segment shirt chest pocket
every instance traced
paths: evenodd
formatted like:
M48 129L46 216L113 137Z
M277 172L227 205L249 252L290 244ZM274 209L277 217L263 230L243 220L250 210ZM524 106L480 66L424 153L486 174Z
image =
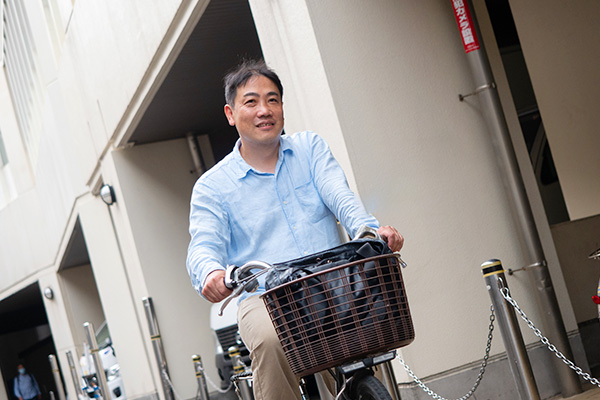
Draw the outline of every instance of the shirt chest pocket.
M294 192L299 205L306 218L313 223L315 223L332 214L323 202L317 190L312 181L309 181L294 188Z

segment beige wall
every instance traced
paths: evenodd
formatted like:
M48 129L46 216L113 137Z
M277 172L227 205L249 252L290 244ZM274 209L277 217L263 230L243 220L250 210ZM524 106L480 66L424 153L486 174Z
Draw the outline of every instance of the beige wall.
M3 68L0 80L0 114L3 137L10 147L10 168L18 196L10 196L10 203L0 205L0 276L4 277L0 283L0 291L36 272L53 264L75 198L88 190L86 185L96 171L103 154L110 147L109 136L113 133L129 106L132 97L144 77L178 12L197 6L197 1L188 2L181 8L182 0L166 0L153 3L152 7L142 6L137 2L119 3L75 2L67 23L62 28L68 30L56 52L52 52L41 2L26 3L33 37L39 40L36 57L43 89L39 117L43 133L39 132L39 156L34 160L27 160L5 82ZM66 18L71 10L60 0L61 18ZM21 268L9 268L10 263ZM35 247L35 252L27 251Z
M572 220L600 214L600 188L598 184L600 173L600 158L597 153L600 146L600 114L597 109L600 102L600 75L597 68L600 63L600 30L597 25L600 18L600 3L593 0L566 2L558 0L525 2L512 0L510 3L525 58L545 127L568 210Z
M122 257L121 245L118 241L108 206L98 198L88 196L82 200L78 206L79 215L100 299L113 342L113 346L118 356L120 369L128 398L134 399L146 395L152 395L157 389L152 373L150 360L144 342L147 337L143 335L142 321L139 317L136 306L137 300L132 295L132 289L134 285L143 290L145 283L138 281L132 281Z
M79 355L81 355L82 344L87 341L83 326L84 322L92 322L97 330L106 319L104 315L92 269L90 265L83 265L64 270L60 272L60 279L67 312L69 313L72 326L72 330L76 345L80 351Z
M40 275L39 284L41 292L48 287L52 289L54 296L51 300L42 295L50 329L56 352L56 356L64 378L65 388L64 388L69 395L74 396L76 392L73 382L69 373L68 362L66 355L66 351L71 351L73 355L78 354L76 349L78 344L75 341L72 321L69 317L67 310L67 304L68 300L65 296L54 269L50 268ZM80 327L81 332L84 327ZM78 359L74 361L78 362Z
M500 258L506 267L518 268L526 263L500 175L495 163L494 151L476 98L464 103L458 102L458 94L472 91L473 85L450 3L430 1L414 3L391 1L368 2L352 1L307 1L303 7L298 4L250 2L266 59L281 75L286 88L286 125L293 116L294 129L314 129L326 138L348 173L354 176L358 190L367 208L384 223L396 226L406 237L404 256L409 265L404 273L417 336L415 342L402 350L405 360L421 376L436 374L479 359L485 346L490 300L479 269L481 263L491 258ZM509 282L514 294L534 318L537 312L526 275L514 275ZM302 41L306 27L312 27L315 36ZM576 327L572 312L567 315L568 330ZM565 293L560 292L567 313L571 307ZM334 125L339 117L339 130L320 131ZM531 333L523 331L527 342L536 341ZM499 342L492 351L496 354L504 350ZM306 107L321 108L318 112L305 113ZM410 381L403 371L396 371L402 380ZM540 201L533 206L542 210Z
M126 204L126 209L114 214L117 219L127 218L126 226L130 229L147 293L153 300L171 377L177 391L185 398L195 397L197 385L191 357L195 353L201 356L210 379L219 382L214 363L215 343L209 327L209 316L210 304L201 298L192 287L186 268L187 246L189 242L188 226L189 204L192 188L197 178L193 172L194 167L186 139L180 139L135 147L112 153L116 175L116 193L119 203ZM142 296L135 299L140 314ZM142 310L140 323L148 325Z

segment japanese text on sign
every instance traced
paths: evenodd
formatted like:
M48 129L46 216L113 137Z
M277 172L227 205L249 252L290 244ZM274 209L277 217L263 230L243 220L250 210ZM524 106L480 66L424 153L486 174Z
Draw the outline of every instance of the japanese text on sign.
M456 19L462 38L464 48L466 53L476 50L480 48L469 10L467 5L464 0L452 0L454 10Z

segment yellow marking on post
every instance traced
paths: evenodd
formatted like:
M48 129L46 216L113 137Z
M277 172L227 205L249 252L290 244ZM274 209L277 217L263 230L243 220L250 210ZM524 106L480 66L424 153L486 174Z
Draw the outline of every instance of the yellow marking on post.
M495 271L482 275L485 277L486 277L497 274L503 273L506 271L503 269L501 270Z

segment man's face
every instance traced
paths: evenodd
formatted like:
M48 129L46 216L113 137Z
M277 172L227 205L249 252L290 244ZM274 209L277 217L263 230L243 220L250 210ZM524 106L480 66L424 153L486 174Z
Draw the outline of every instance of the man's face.
M225 106L225 113L230 125L236 127L242 142L242 149L245 145L247 151L251 148L269 147L278 144L284 121L283 114L283 106L281 96L275 84L269 79L261 75L250 78L246 84L237 88L234 104Z

